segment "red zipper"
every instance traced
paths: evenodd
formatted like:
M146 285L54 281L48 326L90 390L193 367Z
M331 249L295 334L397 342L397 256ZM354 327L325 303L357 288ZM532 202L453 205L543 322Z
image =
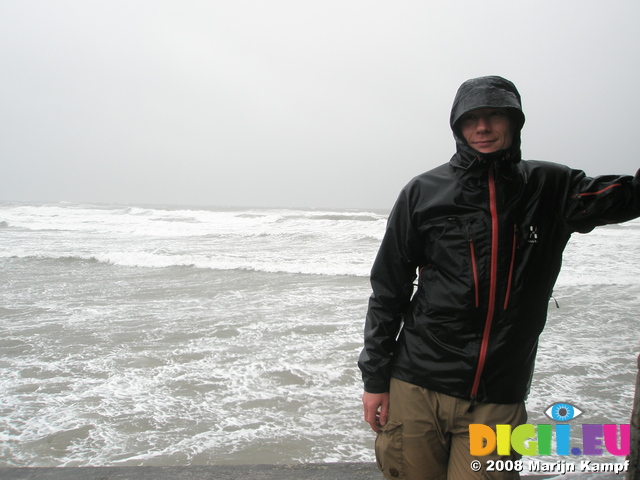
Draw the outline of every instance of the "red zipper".
M510 296L513 277L513 273L515 261L516 246L517 234L517 225L514 224L513 244L512 245L511 261L509 271L508 281L504 304L503 309L506 310L508 305L508 303Z
M491 326L494 315L497 284L498 241L498 218L495 183L493 169L489 167L488 179L489 195L489 199L491 218L491 229L492 233L491 248L490 278L489 299L488 308L482 340L479 354L476 372L471 392L471 401L473 405L477 396L480 380L485 363L487 354Z
M473 238L469 235L469 243L471 256L473 279L474 279L475 295L475 307L478 308L479 306L479 290L478 273Z
M615 184L613 184L606 187L598 191L594 192L586 192L574 195L575 198L580 198L586 196L599 195L613 188L619 187L622 185L619 183Z
M430 266L430 264L423 266L419 268L418 273L418 281L422 280L422 271Z

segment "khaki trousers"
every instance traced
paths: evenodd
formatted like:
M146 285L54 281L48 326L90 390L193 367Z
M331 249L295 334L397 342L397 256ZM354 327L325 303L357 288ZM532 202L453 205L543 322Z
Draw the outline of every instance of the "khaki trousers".
M470 453L468 428L470 424L486 424L495 430L495 424L510 424L512 428L525 423L527 418L524 402L516 404L475 404L473 411L469 412L470 402L433 391L392 378L390 389L390 405L388 421L376 438L375 450L378 466L387 480L467 480L490 479L510 480L520 478L518 471L487 471L488 460L516 461L520 457L513 452L511 456L506 457L495 454L474 458ZM480 471L474 471L470 465L474 460L479 461L481 466Z

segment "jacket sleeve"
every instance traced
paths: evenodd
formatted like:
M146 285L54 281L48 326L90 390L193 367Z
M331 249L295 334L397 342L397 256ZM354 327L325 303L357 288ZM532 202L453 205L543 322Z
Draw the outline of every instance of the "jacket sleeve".
M565 220L571 231L583 233L587 233L597 226L624 222L640 216L640 169L634 176L600 176L591 178L586 176L582 171L572 170L569 192L565 209Z
M391 373L391 361L397 337L401 328L403 312L409 307L417 268L421 242L419 234L412 221L412 210L406 188L400 195L389 217L385 234L371 271L372 294L369 301L364 334L364 347L360 355L358 365L361 370L365 391L372 393L381 393L388 392Z

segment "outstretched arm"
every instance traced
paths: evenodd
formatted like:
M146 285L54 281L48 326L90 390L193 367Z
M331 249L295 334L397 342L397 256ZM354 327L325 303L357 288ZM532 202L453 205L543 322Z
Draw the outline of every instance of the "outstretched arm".
M591 231L594 227L614 223L620 223L640 216L640 169L634 177L629 175L624 176L608 175L589 178L581 171L573 170L565 217L567 222L573 231L584 233Z

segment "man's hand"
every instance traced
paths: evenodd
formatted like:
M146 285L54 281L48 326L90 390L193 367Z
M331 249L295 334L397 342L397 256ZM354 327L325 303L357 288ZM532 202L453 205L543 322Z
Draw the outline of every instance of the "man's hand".
M364 410L364 418L367 423L369 423L374 432L379 433L380 427L385 425L388 419L389 403L389 393L373 394L365 391L363 394L362 399Z

